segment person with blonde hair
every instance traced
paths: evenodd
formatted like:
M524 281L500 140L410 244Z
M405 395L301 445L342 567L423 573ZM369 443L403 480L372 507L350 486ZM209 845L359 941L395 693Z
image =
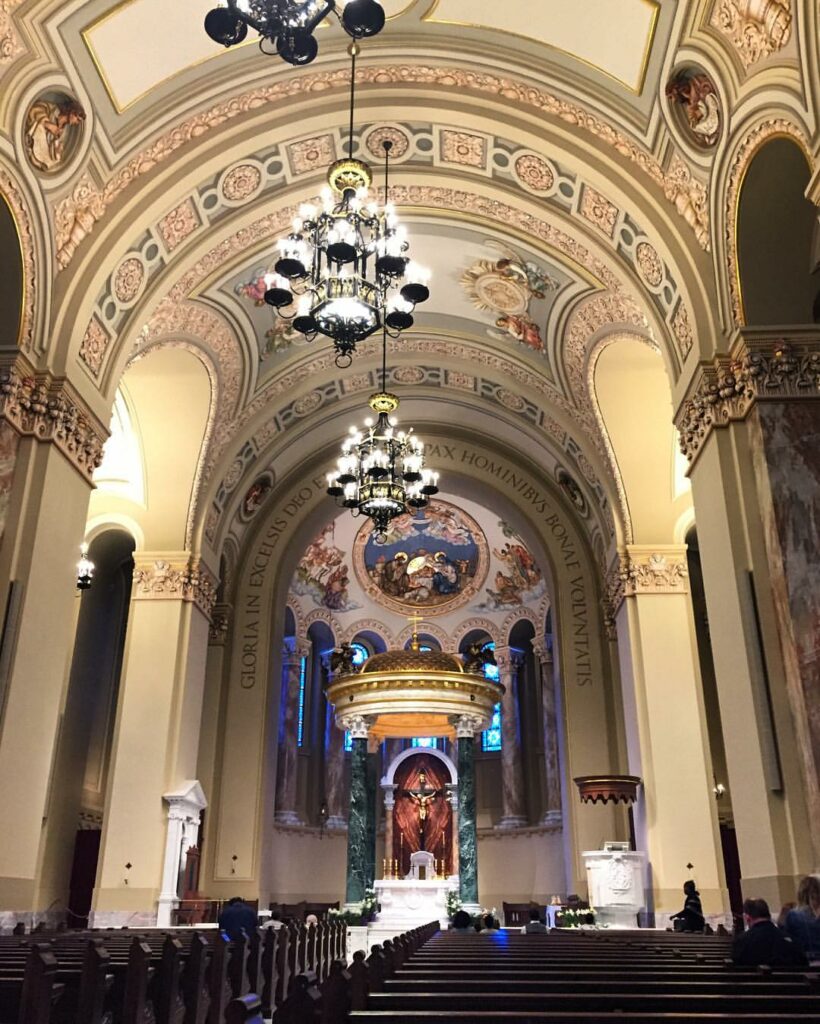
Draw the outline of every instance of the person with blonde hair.
M797 907L787 913L785 921L785 931L787 936L802 949L811 963L820 962L820 876L810 874L801 880L797 893Z

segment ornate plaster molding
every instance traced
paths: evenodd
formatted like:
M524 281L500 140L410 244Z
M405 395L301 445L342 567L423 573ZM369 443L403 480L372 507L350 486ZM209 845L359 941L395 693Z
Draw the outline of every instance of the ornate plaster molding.
M688 592L688 573L685 545L665 546L651 546L629 545L621 558L621 577L623 581L625 598L645 594L683 594Z
M477 732L481 731L483 722L481 718L477 716L467 715L459 715L453 722L457 739L473 738Z
M581 129L617 152L646 173L694 230L700 247L709 249L708 208L704 186L693 179L687 167L671 164L667 169L638 143L596 115L575 104L522 81L468 69L430 65L374 65L357 69L357 84L377 87L414 85L433 86L495 96L507 103L535 110ZM283 79L233 97L180 122L117 170L100 189L83 177L70 196L59 201L54 209L58 266L63 269L69 266L79 245L123 190L164 162L185 144L225 125L228 121L269 104L281 109L304 96L347 88L348 73L346 67Z
M356 620L337 635L337 641L351 643L358 633L371 632L378 636L384 643L387 649L396 648L397 642L385 623L380 620L372 618Z
M608 638L613 640L617 639L615 622L618 611L626 598L647 594L683 594L688 592L688 572L685 545L661 546L629 545L619 552L617 562L611 567L604 580L604 622Z
M215 603L211 612L209 628L209 646L225 646L228 638L233 612L233 605L226 603Z
M210 620L214 609L218 582L206 565L198 556L172 556L171 562L164 555L142 553L135 560L132 600L174 600L194 603Z
M24 49L16 29L13 12L21 4L23 0L0 0L0 64L9 63L22 53Z
M456 648L460 646L467 634L475 630L480 630L486 632L493 642L500 642L502 631L499 629L498 624L487 618L479 617L473 617L461 623L454 638L456 644Z
M805 153L810 166L814 167L814 162L808 142L800 128L786 118L773 118L758 124L747 133L738 147L731 165L726 193L725 208L725 243L726 264L733 322L737 327L745 324L738 259L737 232L737 220L739 193L750 163L762 145L770 138L783 135L793 138Z
M747 332L739 334L729 356L717 356L711 364L702 364L676 417L682 453L693 464L713 430L728 427L730 423L744 420L755 402L806 399L817 399L820 392L820 340L818 336L777 341L769 335L761 337Z
M494 653L497 665L502 674L511 674L515 673L522 663L523 659L521 652L511 647L506 646L496 646Z
M430 635L440 644L442 651L450 652L454 650L453 639L448 632L435 623L423 619L418 625L418 633ZM395 646L402 649L413 637L416 627L411 624L403 628L395 637Z
M89 411L80 397L65 379L34 372L29 364L19 361L0 367L0 417L4 418L23 436L35 437L38 441L54 443L71 464L86 478L90 479L102 460L102 451L108 432Z
M368 739L371 722L367 716L355 715L346 718L344 724L352 739ZM337 725L339 724L337 718Z
M745 69L783 48L791 37L792 13L791 0L715 0L709 24L729 41Z
M24 280L24 300L20 328L20 347L27 352L32 349L34 332L35 308L38 285L33 227L28 205L17 183L4 167L0 166L0 192L12 211L18 234L22 257ZM3 59L3 47L7 36L3 36L3 17L4 7L3 0L0 0L0 64ZM7 8L9 0L5 0Z

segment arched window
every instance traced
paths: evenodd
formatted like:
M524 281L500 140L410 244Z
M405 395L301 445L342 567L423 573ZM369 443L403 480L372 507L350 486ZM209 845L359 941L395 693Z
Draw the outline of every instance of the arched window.
M303 656L300 661L299 694L297 736L297 744L300 748L303 744L304 736L305 699L306 691L306 677L307 657Z
M489 728L482 733L482 751L487 752L499 752L502 748L501 709L501 704L496 704ZM499 670L497 665L487 664L484 669L485 675L488 679L499 681ZM495 647L494 641L485 645L484 650L494 651Z

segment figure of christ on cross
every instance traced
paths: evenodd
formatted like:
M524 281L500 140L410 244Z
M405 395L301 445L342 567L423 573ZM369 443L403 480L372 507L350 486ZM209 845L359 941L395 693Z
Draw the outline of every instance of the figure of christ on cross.
M418 788L405 790L402 793L418 806L419 828L419 850L426 851L426 827L431 805L437 800L445 796L444 789L434 789L427 781L426 773L422 769L419 773Z

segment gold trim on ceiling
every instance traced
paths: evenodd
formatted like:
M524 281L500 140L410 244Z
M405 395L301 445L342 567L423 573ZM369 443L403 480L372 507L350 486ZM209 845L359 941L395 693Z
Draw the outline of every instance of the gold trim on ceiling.
M111 9L81 30L80 34L106 93L116 113L121 115L139 103L155 90L190 71L226 54L227 52L242 49L252 44L258 44L258 38L247 38L244 42L229 48L215 49L214 53L195 61L157 81L141 93L122 106L119 101L104 69L101 59L90 38L91 33L100 26L116 16L123 10L143 0L120 0ZM416 0L409 0L406 6L394 14L389 16L387 20L393 20L405 14L414 4ZM327 27L327 20L320 24L320 28Z
M473 22L437 19L433 16L441 0L432 0L432 4L422 17L422 21L434 24L479 30L488 30L543 46L572 59L620 85L635 96L641 95L645 83L661 5L660 0L637 0L642 4L651 8L652 14L638 76L638 85L634 86L596 64L570 51L544 40L540 40L505 29L501 29Z

